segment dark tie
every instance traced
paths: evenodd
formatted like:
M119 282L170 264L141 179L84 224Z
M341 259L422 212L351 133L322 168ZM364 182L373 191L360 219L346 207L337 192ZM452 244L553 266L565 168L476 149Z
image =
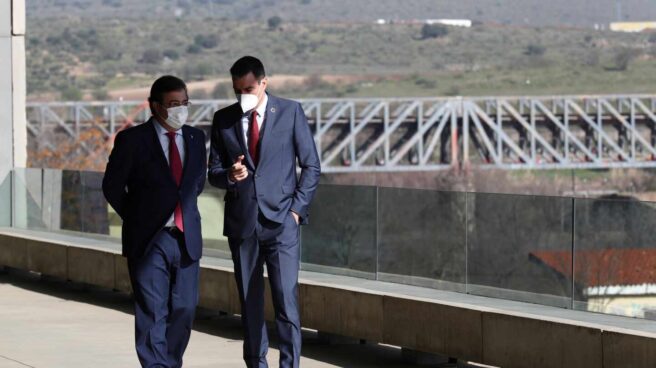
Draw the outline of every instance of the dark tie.
M179 152L177 146L175 138L177 134L174 132L166 132L169 139L169 163L172 175L178 187L180 187L182 176L182 164ZM180 202L178 202L174 211L174 221L176 226L179 230L183 232L184 228L182 211Z
M257 120L257 112L253 111L249 128L249 153L255 165L258 165L259 159L259 147L258 145L260 136L258 123Z

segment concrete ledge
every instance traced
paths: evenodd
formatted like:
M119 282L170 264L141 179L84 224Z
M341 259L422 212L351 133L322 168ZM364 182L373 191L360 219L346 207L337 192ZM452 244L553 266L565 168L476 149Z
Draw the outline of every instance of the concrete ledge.
M367 293L332 287L301 283L300 289L301 319L305 327L340 335L356 337L362 339L370 340L374 342L383 342L383 296L373 293Z
M554 322L493 313L484 313L482 326L483 338L482 342L483 352L483 363L502 367L563 368L575 367L579 368L594 367L602 367L603 350L602 345L602 331L598 329Z
M82 283L104 287L112 289L116 289L115 264L115 254L110 252L104 252L96 249L78 248L70 246L67 250L68 269L67 278L72 281Z
M199 284L200 298L199 305L204 308L215 309L225 312L235 314L240 313L240 304L238 292L233 274L227 270L223 269L218 269L206 267L202 267L200 273L200 286Z
M383 341L390 344L412 348L421 351L439 353L471 361L483 362L482 330L482 312L475 310L471 310L453 307L430 302L397 297L386 296L383 301L384 329L384 336Z
M21 269L29 269L28 265L27 246L25 238L9 236L8 235L0 234L0 265Z
M656 343L654 339L646 337L607 331L602 334L604 355L603 368L652 368L656 366Z
M404 285L303 271L300 280L300 305L303 326L327 333L399 346L418 352L432 353L501 367L560 368L570 367L639 368L656 367L656 322L631 319L436 290ZM118 252L116 244L108 241L103 248L102 241L67 235L10 230L0 232L0 265L67 278L73 281L129 292L131 290L126 260ZM230 261L207 257L201 262L200 285L200 306L234 314L240 313L239 297ZM272 321L273 315L268 280L266 280L266 317Z
M27 268L31 271L38 272L50 276L66 279L68 275L68 270L67 247L63 245L44 242L36 240L26 239L27 253Z
M114 284L116 290L128 293L132 293L132 288L130 279L129 275L128 264L127 259L121 255L115 254L114 257L114 271L115 279Z

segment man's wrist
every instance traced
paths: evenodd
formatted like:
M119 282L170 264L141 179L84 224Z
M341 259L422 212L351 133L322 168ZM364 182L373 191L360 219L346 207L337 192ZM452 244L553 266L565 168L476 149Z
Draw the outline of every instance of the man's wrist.
M290 210L290 211L295 218L295 221L298 223L296 224L300 224L301 218L301 216L296 212L292 210Z

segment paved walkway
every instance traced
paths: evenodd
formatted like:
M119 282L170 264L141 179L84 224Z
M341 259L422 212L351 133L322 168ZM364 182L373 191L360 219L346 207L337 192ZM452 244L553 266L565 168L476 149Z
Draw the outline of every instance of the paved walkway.
M133 346L133 321L131 300L127 295L100 289L89 289L81 286L54 280L44 280L35 275L0 272L0 368L22 368L26 367L47 368L118 368L139 366ZM238 319L201 312L196 323L185 358L185 368L226 367L244 367L241 357L241 333ZM329 345L320 343L315 333L305 331L301 366L305 368L342 367L417 367L402 363L400 349L377 345ZM270 367L277 367L278 351L272 348L268 356Z

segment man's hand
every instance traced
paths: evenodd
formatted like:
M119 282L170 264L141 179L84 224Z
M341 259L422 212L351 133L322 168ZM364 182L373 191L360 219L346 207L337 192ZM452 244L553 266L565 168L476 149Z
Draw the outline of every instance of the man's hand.
M240 155L236 159L229 172L229 180L235 183L242 181L248 177L248 171L246 167L242 162L244 158L244 155Z
M300 223L300 218L298 214L292 211L290 211L297 225L301 224Z

